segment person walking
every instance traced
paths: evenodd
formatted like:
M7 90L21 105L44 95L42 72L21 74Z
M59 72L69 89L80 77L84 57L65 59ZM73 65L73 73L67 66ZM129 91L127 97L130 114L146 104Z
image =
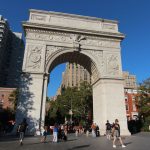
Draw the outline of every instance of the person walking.
M95 129L96 137L99 137L100 135L99 126L97 124Z
M106 125L105 123L106 127L106 135L107 139L109 139L110 141L111 137L111 127L112 129L110 122L109 124L109 120L108 119Z
M20 145L23 145L23 141L26 130L28 125L25 118L24 118L22 122L21 121L21 125L20 123L18 128L19 136Z
M57 124L55 124L53 130L53 142L58 142L58 128Z
M43 134L42 132L42 137L41 142L45 142L44 143L46 142L47 134L47 129L48 129L46 125L44 128Z
M77 137L78 137L79 131L79 127L77 126L74 127L75 135Z
M114 128L114 132L113 136L114 136L113 144L113 148L117 148L116 147L115 143L117 138L119 139L121 146L122 144L122 148L123 148L127 147L124 145L120 136L120 129L119 120L117 119L115 119L115 122L113 128Z
M96 135L95 131L96 127L94 123L93 122L91 126L92 132L92 136L95 137L96 137Z

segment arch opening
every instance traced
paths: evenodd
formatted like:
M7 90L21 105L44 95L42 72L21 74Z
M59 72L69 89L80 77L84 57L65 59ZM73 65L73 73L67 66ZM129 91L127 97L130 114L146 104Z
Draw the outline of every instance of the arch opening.
M100 77L100 74L97 68L96 64L93 60L93 59L88 56L84 54L79 52L80 51L68 51L70 52L65 52L61 54L62 53L58 54L58 53L51 58L49 60L47 64L46 71L48 73L50 73L57 65L68 62L71 63L75 63L80 65L84 67L90 74L91 78L91 82L92 84L97 81Z
M76 77L79 79L71 79L71 84L67 83L68 84L62 82L60 85L59 90L56 95L56 96L51 99L52 100L58 100L62 98L64 96L62 92L64 92L64 87L66 92L68 90L72 89L71 90L72 95L76 95L77 91L79 94L80 88L80 86L89 86L86 88L91 88L91 92L90 99L91 99L90 103L90 107L87 115L85 115L88 120L90 123L91 125L93 118L93 104L92 85L93 82L92 77L92 73L93 75L98 77L98 70L97 70L95 62L88 56L79 52L75 51L71 52L68 52L61 54L57 56L53 56L54 58L55 59L51 58L50 60L47 64L47 69L50 75L49 76L50 79L51 73L55 68L56 67L61 64L63 63L67 63L65 70L66 69L68 64L69 69L71 64L72 69L76 70L78 68L78 70L80 69L84 70L84 75L84 77ZM45 122L47 125L49 121L51 125L52 121L54 124L52 117L50 122L49 120L47 110L49 104L46 104L46 114ZM76 120L75 122L79 124L79 118L78 116L78 121L75 119L77 119L73 114L73 118L71 117L72 119ZM69 111L76 111L74 112L76 113L80 111L75 109L72 110L72 105ZM71 96L70 98L71 100L69 101L73 101L72 99L76 96ZM81 111L78 115L80 114L80 119L83 117L81 113ZM64 104L64 107L67 106L68 105ZM77 75L77 74L73 76L77 76L79 75L79 74ZM86 79L88 75L88 79L86 81ZM77 81L72 81L74 80L79 80ZM83 75L80 71L80 75L82 74ZM51 80L48 81L51 83ZM58 123L62 123L64 122L60 122ZM73 75L71 74L70 74L71 76ZM61 117L60 120L62 120ZM52 89L47 89L50 90ZM63 119L64 121L64 116ZM81 67L79 68L77 67ZM54 61L51 61L52 60ZM85 84L87 85L84 85Z

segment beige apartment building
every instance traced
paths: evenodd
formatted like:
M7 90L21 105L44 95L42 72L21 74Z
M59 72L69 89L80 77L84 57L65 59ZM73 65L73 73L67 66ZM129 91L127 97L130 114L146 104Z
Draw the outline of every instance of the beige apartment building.
M67 63L66 65L66 69L64 73L63 71L62 78L62 86L66 88L67 87L75 87L75 86L79 87L81 82L84 81L88 81L86 82L91 83L91 77L89 72L82 66L78 64L74 63Z
M124 84L124 88L127 89L137 89L136 76L134 75L129 74L129 72L125 71L123 72Z
M80 83L83 81L88 81L86 82L91 83L91 77L89 72L82 66L78 64L74 63L68 63L67 62L66 67L65 71L62 74L62 86L66 88L66 87L70 86L68 87L80 86ZM137 89L136 76L134 75L128 73L130 72L124 71L123 73L124 85L124 89L135 89L133 90ZM60 87L59 89L57 94L60 93Z

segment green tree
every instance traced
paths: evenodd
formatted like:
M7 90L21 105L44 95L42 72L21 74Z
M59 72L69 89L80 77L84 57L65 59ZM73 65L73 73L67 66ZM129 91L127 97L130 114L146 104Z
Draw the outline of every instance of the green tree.
M79 88L80 94L80 98L81 96L80 102L82 105L82 110L84 111L83 114L87 115L88 112L93 110L93 100L92 87L89 83L84 81L84 83L83 81L80 85L80 90Z
M80 120L83 120L85 122L90 111L91 114L93 106L92 95L92 89L91 85L86 82L82 82L79 88L77 87L69 87L65 89L63 89L63 91L61 95L59 95L55 101L51 101L51 106L49 112L49 116L52 118L56 118L54 119L61 120L63 124L64 123L65 117L70 118L71 116L72 115L68 112L72 111L73 115L73 118L78 118L80 122Z
M138 94L136 100L139 113L139 117L142 119L143 123L143 129L144 131L148 131L149 130L150 120L150 78L147 79L141 83L138 90Z
M50 99L47 95L46 100L47 103L48 101L49 103Z

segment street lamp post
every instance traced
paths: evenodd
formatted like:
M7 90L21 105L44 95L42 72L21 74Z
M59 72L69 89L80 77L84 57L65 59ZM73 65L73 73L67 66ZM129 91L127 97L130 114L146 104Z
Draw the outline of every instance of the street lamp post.
M71 110L70 108L69 113L71 116L70 121L72 125L72 117L73 113L72 108L72 97L71 99Z

